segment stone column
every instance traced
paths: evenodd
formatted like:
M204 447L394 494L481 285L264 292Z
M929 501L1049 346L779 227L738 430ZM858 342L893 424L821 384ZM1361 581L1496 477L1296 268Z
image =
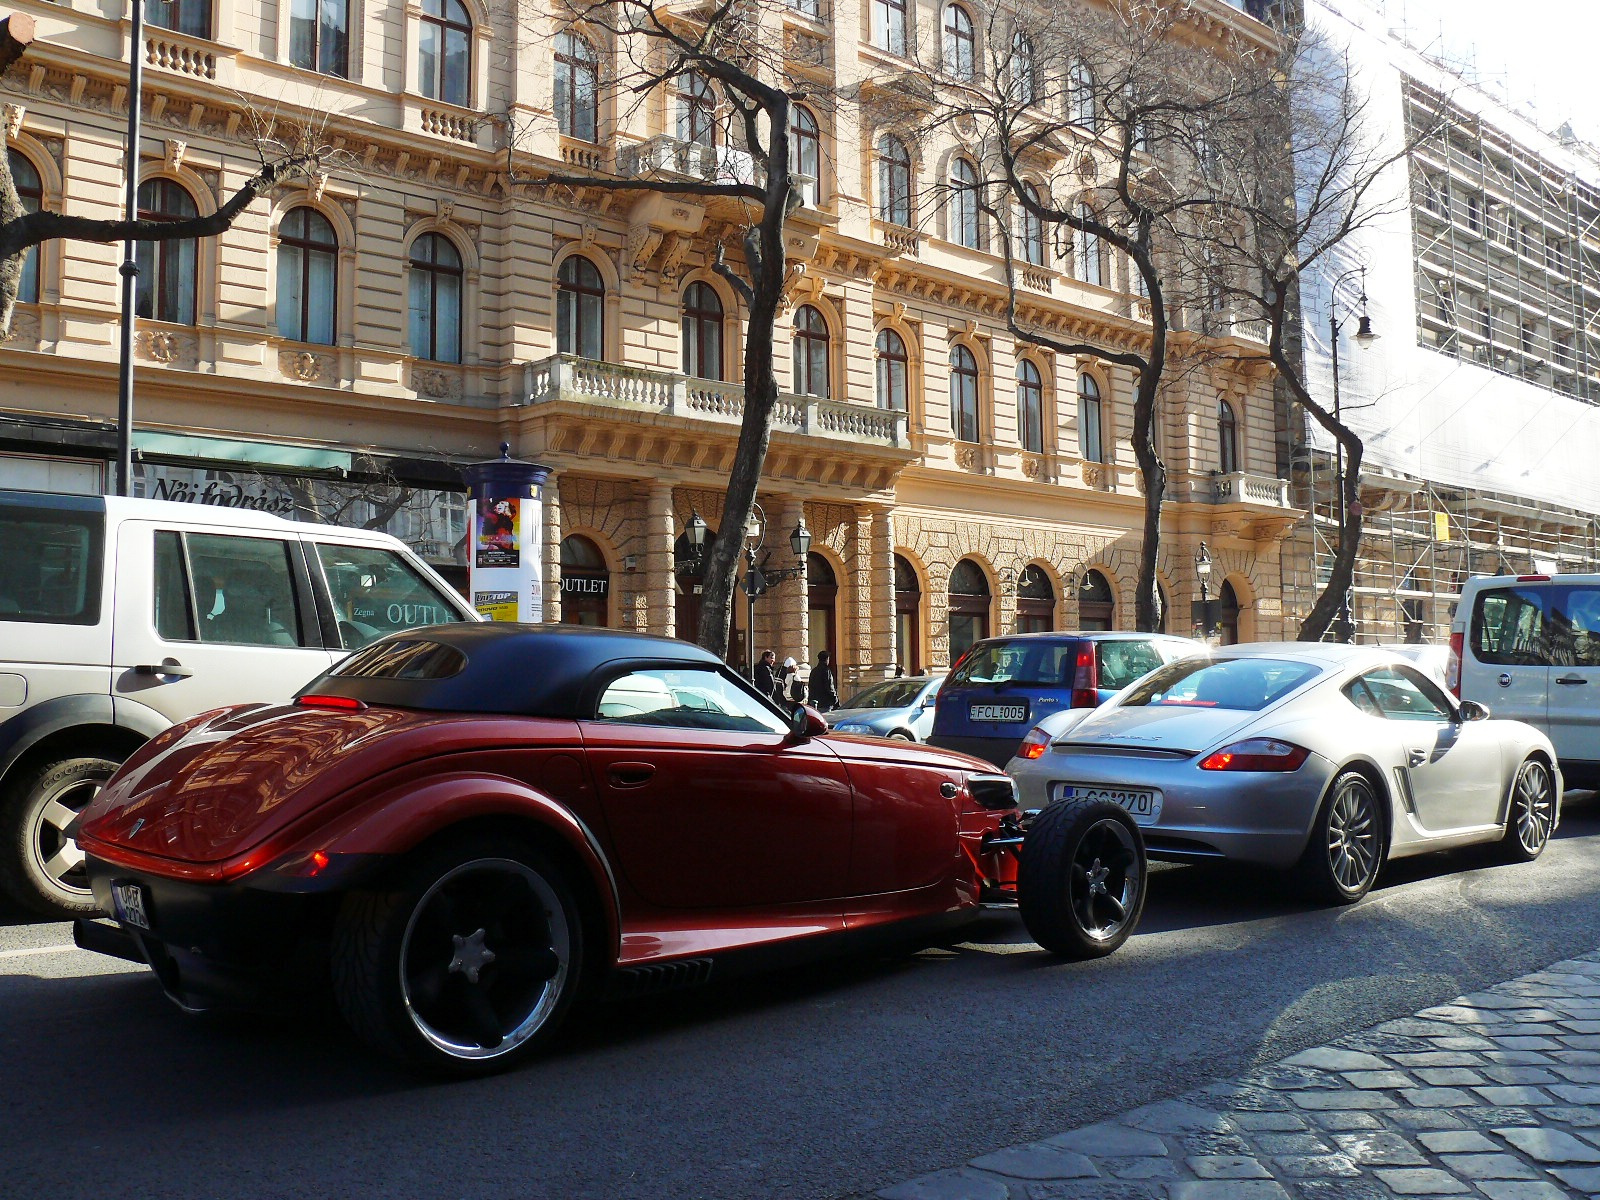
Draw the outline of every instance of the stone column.
M544 621L558 624L562 618L561 604L560 543L563 538L559 478L553 470L543 485L543 537Z
M774 589L767 599L774 617L773 647L780 663L786 656L792 656L801 662L809 661L811 652L808 639L808 582L803 572L798 579L785 582ZM782 501L781 515L778 523L785 539L804 516L804 503L799 497L785 497Z
M675 604L673 551L676 534L672 486L670 482L652 481L647 488L643 551L644 632L672 637L675 627Z
M867 520L866 555L869 583L863 598L869 607L865 623L871 647L869 658L870 677L875 678L887 673L896 658L895 644L894 549L891 508L887 505L873 505L861 515ZM910 664L901 664L908 672Z

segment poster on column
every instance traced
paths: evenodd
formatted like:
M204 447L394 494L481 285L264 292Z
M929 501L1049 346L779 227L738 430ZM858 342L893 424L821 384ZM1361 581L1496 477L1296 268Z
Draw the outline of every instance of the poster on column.
M541 573L542 543L542 523L539 487L532 487L533 496L491 494L471 500L470 528L472 536L471 587L474 608L488 620L535 622L543 620L543 595Z

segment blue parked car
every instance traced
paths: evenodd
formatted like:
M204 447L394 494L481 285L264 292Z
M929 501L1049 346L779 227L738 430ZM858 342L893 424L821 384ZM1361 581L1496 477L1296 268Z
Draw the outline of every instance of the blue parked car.
M1024 735L1044 716L1066 708L1093 708L1139 678L1170 661L1206 651L1203 642L1158 634L1119 632L1053 632L994 638L975 643L958 661L938 695L930 744L967 753L1004 767L1014 755Z
M945 677L943 672L933 675L907 676L875 683L855 693L842 707L827 714L832 730L842 733L862 733L915 742L925 741L932 730L935 698Z

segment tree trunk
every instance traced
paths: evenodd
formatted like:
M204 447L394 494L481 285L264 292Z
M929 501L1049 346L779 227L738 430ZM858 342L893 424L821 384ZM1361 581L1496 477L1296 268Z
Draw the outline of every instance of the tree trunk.
M1155 401L1160 379L1160 369L1142 370L1133 408L1133 447L1144 485L1144 514L1135 602L1135 629L1141 632L1155 632L1159 624L1159 603L1156 575L1161 535L1160 519L1167 478L1166 469L1155 444ZM1166 325L1163 307L1153 303L1150 364L1162 364L1165 360Z
M1319 421L1343 445L1345 462L1343 478L1340 482L1343 495L1344 519L1338 533L1338 540L1329 580L1302 624L1297 641L1321 641L1340 614L1346 597L1353 585L1354 569L1359 550L1363 519L1359 497L1360 470L1364 449L1361 438L1342 424L1335 428L1331 417L1325 422ZM1347 637L1347 631L1340 630L1340 641Z

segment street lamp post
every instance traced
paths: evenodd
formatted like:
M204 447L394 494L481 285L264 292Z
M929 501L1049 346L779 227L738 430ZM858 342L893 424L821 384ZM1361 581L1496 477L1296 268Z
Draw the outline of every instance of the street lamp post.
M759 504L753 504L751 516L745 528L743 551L747 569L740 585L747 601L746 638L746 670L753 676L755 660L754 602L774 585L803 575L812 538L802 515L789 537L790 546L798 565L786 568L770 567L770 555L759 557L765 545L766 517ZM708 524L694 510L685 530L691 566L701 562L710 533Z
M1335 423L1342 426L1342 417L1338 349L1339 335L1342 325L1337 316L1337 293L1339 285L1358 272L1363 280L1358 300L1360 307L1357 331L1353 339L1365 350L1377 339L1367 312L1368 299L1364 287L1365 267L1361 266L1344 273L1337 278L1330 289L1329 300L1330 354L1331 363L1333 414ZM1343 441L1336 437L1336 513L1339 536L1342 542L1347 516ZM1341 596L1339 613L1334 623L1335 639L1343 644L1353 640L1354 627L1350 604L1351 587L1347 586Z
M1212 567L1212 560L1205 542L1201 541L1195 560L1195 567L1200 587L1202 611L1202 639L1209 641L1211 634L1210 601L1208 588Z

